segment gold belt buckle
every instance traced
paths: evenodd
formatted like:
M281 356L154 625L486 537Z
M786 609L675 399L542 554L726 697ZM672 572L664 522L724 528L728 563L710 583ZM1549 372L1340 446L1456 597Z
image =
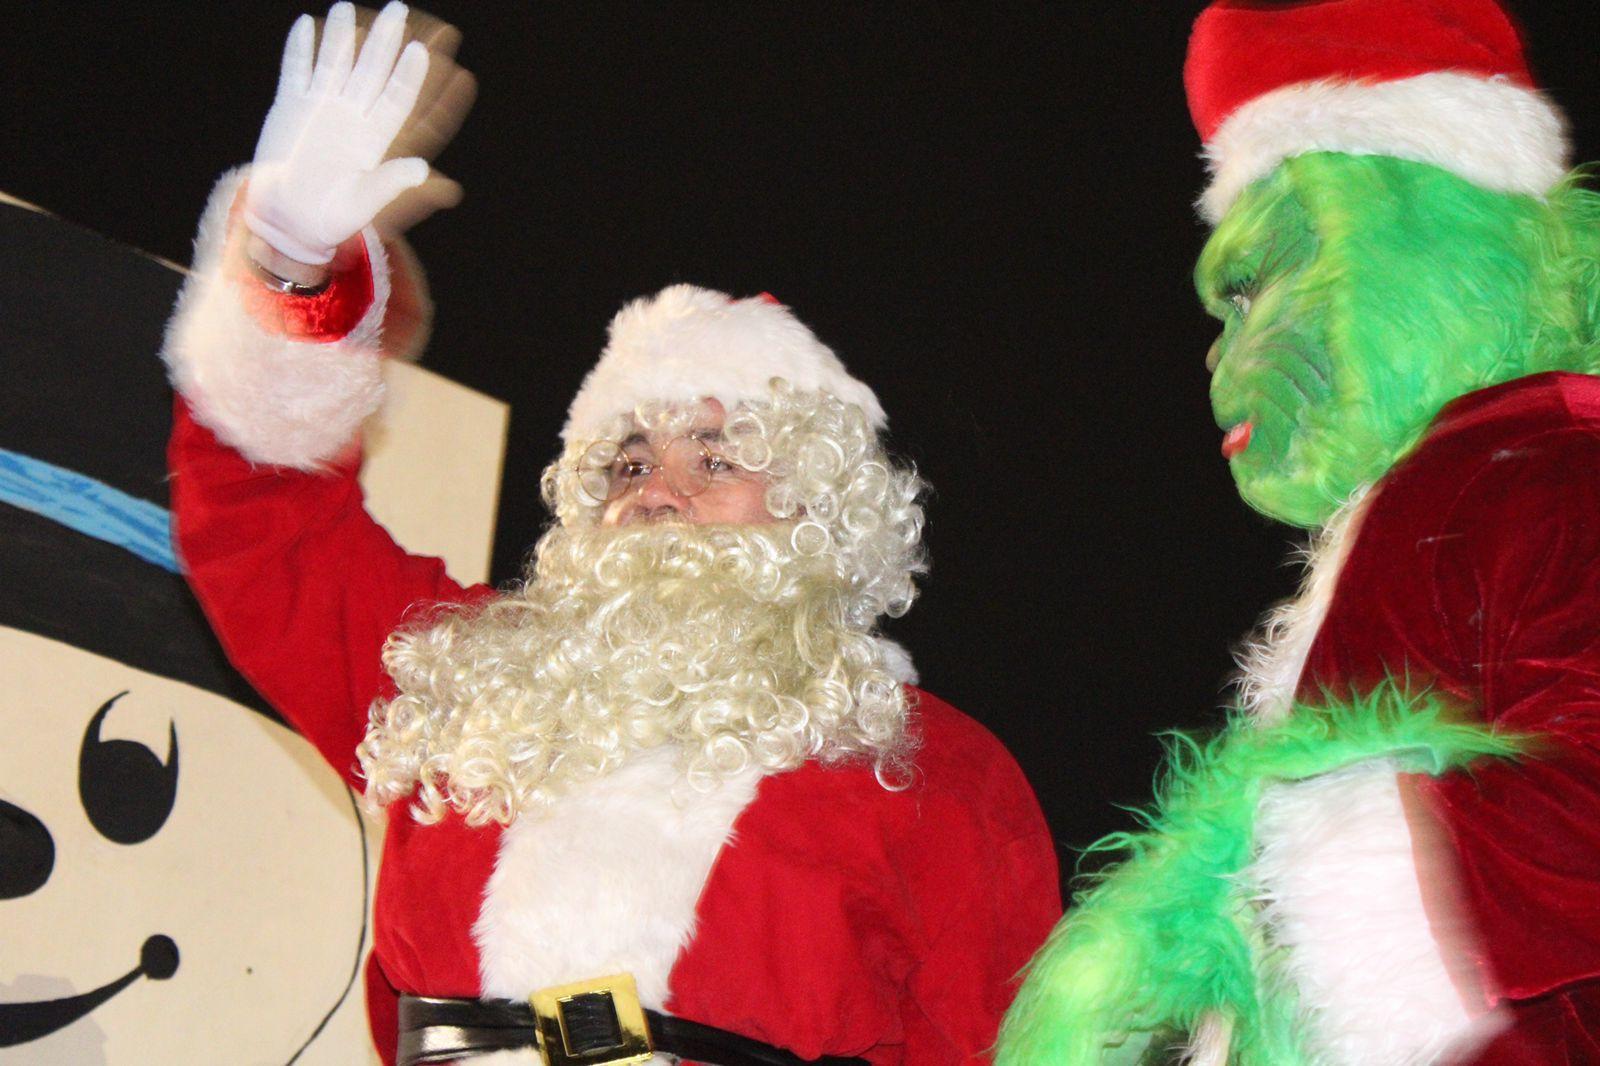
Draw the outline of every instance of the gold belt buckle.
M649 1028L632 974L621 974L541 989L528 998L536 1020L539 1049L545 1066L617 1066L648 1062L655 1052Z

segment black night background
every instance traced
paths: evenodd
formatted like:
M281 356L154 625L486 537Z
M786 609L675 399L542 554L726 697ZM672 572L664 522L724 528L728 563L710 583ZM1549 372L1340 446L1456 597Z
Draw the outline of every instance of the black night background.
M1190 206L1203 178L1179 80L1186 34L1200 0L1112 4L440 3L422 5L465 32L458 59L480 78L480 102L436 166L465 185L467 201L411 232L438 305L428 367L513 404L493 574L509 581L545 520L536 487L572 394L603 343L605 322L625 300L675 281L781 297L877 391L890 415L893 445L934 483L928 539L934 564L919 604L891 632L911 648L926 686L987 724L1015 752L1040 794L1064 854L1129 821L1116 807L1147 800L1161 729L1217 723L1233 645L1297 579L1286 560L1300 536L1249 511L1234 494L1207 404L1203 358L1214 331L1190 291L1189 270L1206 234ZM114 238L182 264L210 184L225 167L248 161L272 95L282 38L301 4L266 0L250 4L39 4L12 11L0 55L0 190ZM1572 117L1577 160L1600 158L1600 88L1590 0L1517 2L1538 76Z

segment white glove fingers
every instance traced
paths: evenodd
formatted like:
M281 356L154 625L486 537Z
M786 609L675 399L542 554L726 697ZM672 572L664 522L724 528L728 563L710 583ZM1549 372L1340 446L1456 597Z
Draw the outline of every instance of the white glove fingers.
M331 7L323 24L321 45L318 52L310 88L313 93L334 94L341 91L349 77L354 52L355 24L353 5L347 2L339 2Z
M387 84L368 114L375 130L387 146L399 132L415 105L427 75L429 58L426 47L414 40L402 53Z
M372 23L344 91L346 96L363 112L368 111L382 92L394 67L406 30L407 7L398 0L392 0L382 10Z
M358 179L351 191L351 200L353 211L364 219L371 219L400 194L426 181L429 175L429 165L417 156L387 161Z
M278 96L302 96L310 88L315 28L314 20L308 15L301 15L291 27L285 45L277 91Z

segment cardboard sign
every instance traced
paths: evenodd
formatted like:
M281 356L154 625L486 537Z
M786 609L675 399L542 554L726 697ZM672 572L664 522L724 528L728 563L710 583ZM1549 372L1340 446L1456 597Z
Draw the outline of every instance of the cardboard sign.
M360 974L370 942L368 925L380 832L323 762L228 667L175 568L165 536L165 440L171 401L156 351L182 275L174 267L0 198L0 345L8 380L0 408L0 701L0 1063L67 1064L372 1063ZM410 365L390 365L392 402L381 417L365 479L372 510L409 548L444 557L461 581L486 578L507 415L505 406Z

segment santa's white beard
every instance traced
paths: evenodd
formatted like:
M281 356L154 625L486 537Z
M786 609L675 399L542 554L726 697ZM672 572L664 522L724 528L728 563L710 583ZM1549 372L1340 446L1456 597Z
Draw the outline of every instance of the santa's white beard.
M832 761L865 756L881 768L898 766L906 754L906 697L886 670L880 645L864 627L850 624L852 582L831 554L804 557L790 545L790 524L766 526L651 525L619 529L555 527L537 547L534 574L521 588L478 609L452 609L390 638L383 660L400 694L375 705L359 755L371 799L384 804L416 793L415 813L431 820L454 808L471 822L502 821L537 810L576 784L609 774L637 750L676 745L687 783L703 788L755 764L772 771L793 768L812 756Z

